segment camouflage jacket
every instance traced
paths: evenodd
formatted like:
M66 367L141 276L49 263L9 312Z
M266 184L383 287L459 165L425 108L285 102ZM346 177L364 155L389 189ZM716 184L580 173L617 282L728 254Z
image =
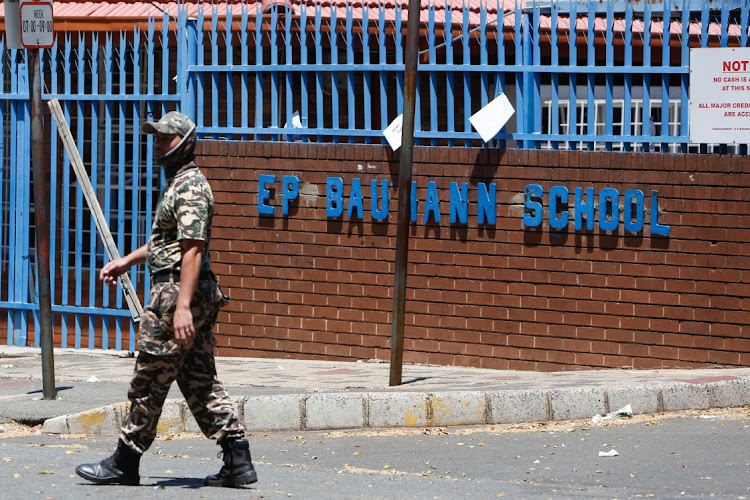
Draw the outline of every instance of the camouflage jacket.
M164 270L179 270L182 259L181 239L204 240L204 244L201 272L210 270L209 248L214 202L212 191L206 178L192 161L178 170L163 193L157 206L148 243L147 256L147 263L152 274Z

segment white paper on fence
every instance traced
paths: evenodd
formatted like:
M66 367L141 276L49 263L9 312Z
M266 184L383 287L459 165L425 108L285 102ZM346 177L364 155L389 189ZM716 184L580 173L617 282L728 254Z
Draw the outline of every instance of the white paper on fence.
M303 127L300 116L298 111L293 112L292 121L292 128L303 128Z
M303 127L300 116L298 111L294 111L291 122L291 127L288 122L284 124L284 128L302 129ZM291 133L282 137L285 139L289 139L293 141L297 141L297 136Z
M402 143L403 113L397 117L389 124L387 128L383 130L383 134L393 151L395 151L399 149Z
M489 142L503 127L515 112L506 95L502 92L501 94L469 118L470 121L474 128L480 135L484 142Z

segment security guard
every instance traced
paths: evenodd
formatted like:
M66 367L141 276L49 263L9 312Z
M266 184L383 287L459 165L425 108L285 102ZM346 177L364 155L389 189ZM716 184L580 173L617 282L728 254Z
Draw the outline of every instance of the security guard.
M129 254L105 264L99 276L107 285L114 285L118 277L135 265L147 262L151 273L151 292L141 323L135 372L128 391L130 409L122 427L117 449L113 455L98 463L80 465L75 469L78 475L94 483L139 485L139 458L152 444L163 405L172 382L176 380L202 432L222 446L224 465L218 474L205 478L205 484L211 486L238 486L257 482L244 429L233 408L228 394L216 375L214 354L215 340L212 330L220 307L227 302L210 267L209 248L214 200L209 183L194 162L196 138L195 124L185 115L175 111L165 114L160 120L143 124L142 132L154 135L154 160L163 167L168 184L158 204L148 243Z

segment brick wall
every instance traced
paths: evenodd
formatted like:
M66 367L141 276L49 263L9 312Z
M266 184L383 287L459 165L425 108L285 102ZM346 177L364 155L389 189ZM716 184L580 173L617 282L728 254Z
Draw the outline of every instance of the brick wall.
M410 230L404 361L502 369L549 370L612 367L651 368L750 364L750 157L415 147L413 180L417 182L418 218ZM214 268L233 303L220 314L218 329L219 355L349 360L389 357L397 213L398 155L381 146L248 142L203 141L199 147L201 163L212 184L216 201L212 250ZM636 233L626 232L621 221L616 231L574 229L573 192L576 187L619 190L640 189L644 194L645 229ZM523 224L525 186L540 184L546 210L551 186L566 186L570 191L571 220L566 229L550 229L548 211L541 227L531 228ZM385 221L376 220L370 212L370 180L389 180L389 215ZM450 223L450 182L468 183L468 222ZM331 176L344 180L344 211L341 217L326 216L326 181ZM496 223L478 222L478 186L497 187ZM274 215L259 215L259 175L276 175L265 204L274 207ZM300 194L289 202L288 214L282 214L283 175L298 177ZM650 234L651 190L658 191L658 223L671 227L669 236ZM347 214L355 179L361 182L363 217ZM434 221L436 205L442 220ZM438 189L429 193L429 181Z

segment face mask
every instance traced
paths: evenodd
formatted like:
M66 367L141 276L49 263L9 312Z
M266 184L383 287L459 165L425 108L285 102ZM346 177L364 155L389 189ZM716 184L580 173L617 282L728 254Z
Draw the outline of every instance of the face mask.
M161 157L154 157L155 163L160 164L164 168L165 176L169 178L173 177L181 167L193 161L195 156L194 152L196 144L197 133L194 125L189 132L182 139L178 145Z

